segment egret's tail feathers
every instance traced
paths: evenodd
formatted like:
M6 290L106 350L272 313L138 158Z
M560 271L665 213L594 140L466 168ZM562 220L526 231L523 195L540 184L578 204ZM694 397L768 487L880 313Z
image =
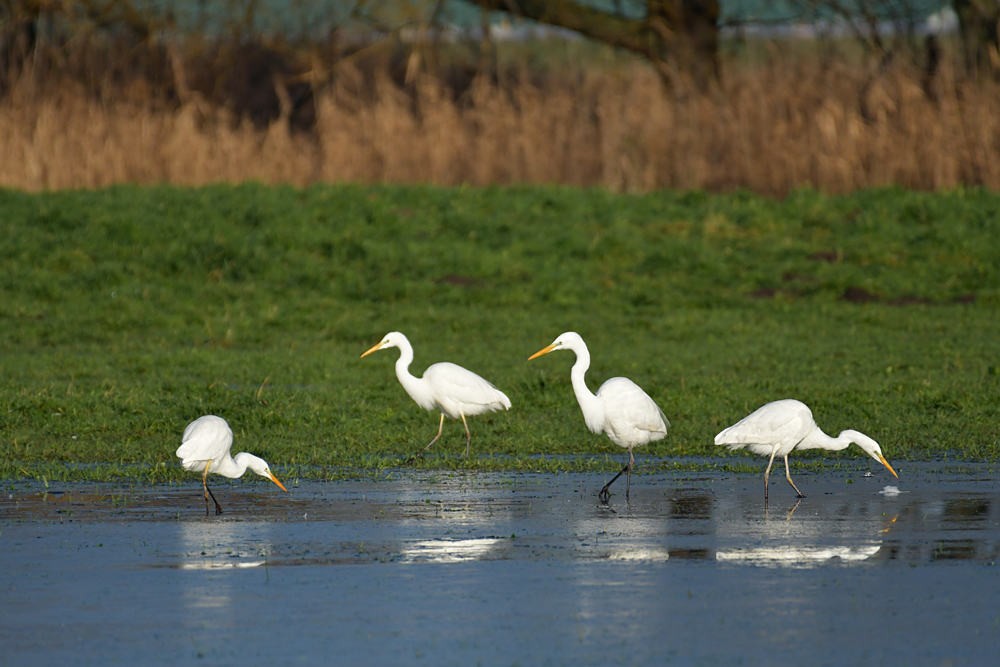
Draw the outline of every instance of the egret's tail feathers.
M665 435L669 429L671 425L668 419L661 408L657 405L656 408L662 421L662 428L659 427L661 426L656 424L657 428L653 430L656 430L662 431Z
M715 436L714 443L718 446L725 446L732 450L741 449L748 446L752 442L749 442L738 433L732 433L732 427L724 430Z
M189 458L194 452L195 444L193 441L184 442L176 451L175 455L179 458L183 460Z
M742 422L722 430L714 438L715 445L724 445L732 449L742 448L759 440L753 433L749 432L745 429L740 428Z
M490 385L490 391L488 392L473 404L470 401L470 405L474 405L478 404L478 410L471 409L465 414L478 414L488 411L492 412L500 410L508 410L511 406L511 402L508 396L494 386Z
M715 444L718 446L726 446L729 450L733 450L742 449L747 447L747 443L732 442L726 442L716 439Z
M468 416L490 412L494 412L502 410L507 411L511 406L511 401L507 396L498 390L496 390L495 395L482 402L473 403L469 402L464 405L462 412Z
M207 460L181 459L181 467L186 470L200 473L204 471L209 461Z
M758 443L746 442L730 442L720 441L717 437L715 444L725 446L731 451L746 449L752 453L758 455L770 455L774 449L774 445L767 445Z
M755 454L770 454L772 449L770 445L763 445L753 442L741 442L737 440L732 440L726 437L726 432L724 431L715 437L715 445L720 445L724 447L728 447L730 452L740 449L748 449Z

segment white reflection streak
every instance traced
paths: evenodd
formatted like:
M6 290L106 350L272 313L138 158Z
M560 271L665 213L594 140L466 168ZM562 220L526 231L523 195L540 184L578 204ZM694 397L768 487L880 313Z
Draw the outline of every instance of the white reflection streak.
M451 563L483 559L491 552L493 548L500 540L496 538L477 538L462 540L429 540L414 543L402 552L407 560L416 560L430 562Z
M269 527L265 523L208 521L181 523L178 537L179 557L179 569L200 571L252 567L265 563L263 556L270 552ZM183 590L182 598L189 612L187 620L201 631L213 631L220 628L233 627L237 622L239 611L234 603L233 589L245 579L228 576L200 576L190 571L176 575Z
M188 570L204 570L219 569L242 568L249 568L261 566L266 562L262 560L261 561L225 562L221 562L210 560L205 561L181 563L179 569Z
M181 525L181 546L182 558L178 569L187 570L207 570L257 567L265 564L267 555L271 549L270 541L266 540L253 539L260 525L247 522L222 522L218 523L187 523Z
M716 552L717 561L729 561L744 562L761 565L810 567L834 558L849 562L866 560L880 550L880 544L854 548L845 546L821 547L799 547L787 546L740 549Z
M875 513L883 506L864 503L824 503L800 509L801 499L786 513L778 510L769 518L765 510L764 521L755 523L752 532L748 532L746 525L729 517L741 516L741 506L736 499L723 499L719 504L717 516L727 517L718 522L717 534L724 540L715 554L716 561L770 567L811 568L830 562L849 564L865 561L880 552L885 534L889 532L897 519L894 515L887 521ZM735 546L751 537L761 546Z
M667 561L669 558L669 551L665 548L650 547L646 548L638 547L611 551L608 555L608 560L633 561Z

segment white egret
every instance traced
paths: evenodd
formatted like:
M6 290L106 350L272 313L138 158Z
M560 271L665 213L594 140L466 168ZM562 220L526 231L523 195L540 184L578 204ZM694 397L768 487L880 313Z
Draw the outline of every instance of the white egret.
M594 433L604 432L613 443L628 450L629 462L598 494L605 502L610 496L609 488L623 473L627 473L626 499L629 495L631 473L634 464L633 447L661 439L667 434L669 423L664 414L651 398L635 383L624 377L611 378L601 385L596 395L589 391L584 376L590 365L590 356L588 348L580 335L574 332L564 332L553 343L531 356L530 360L556 350L568 349L576 353L576 361L571 370L572 385L587 426Z
M835 438L827 435L816 424L808 406L795 399L784 399L768 403L732 426L719 433L715 438L715 444L728 446L731 451L745 447L757 455L771 455L765 474L765 502L768 497L768 478L775 456L784 457L786 478L799 497L804 497L791 480L788 463L788 455L792 450L823 449L833 451L843 450L853 443L857 445L874 459L885 465L894 476L898 476L882 454L879 444L867 435L854 430L844 430Z
M445 416L454 419L461 418L465 427L467 438L466 456L469 457L471 438L466 417L499 410L508 410L511 405L509 398L492 384L476 374L458 365L446 362L434 364L428 367L421 378L414 377L408 370L413 358L413 349L405 335L399 332L390 332L377 344L362 354L362 358L378 350L394 347L400 348L400 355L395 364L397 378L409 396L421 407L429 411L437 408L441 413L438 434L415 458L420 456L441 437Z
M233 440L233 433L225 419L212 415L206 415L197 419L185 428L182 438L182 444L176 452L184 469L196 472L203 472L203 484L207 515L209 511L208 501L210 494L216 508L216 514L222 514L222 509L207 485L207 477L209 473L216 473L229 478L240 478L248 468L259 475L268 478L287 492L287 490L275 476L270 472L268 464L260 458L242 451L232 458L230 451Z

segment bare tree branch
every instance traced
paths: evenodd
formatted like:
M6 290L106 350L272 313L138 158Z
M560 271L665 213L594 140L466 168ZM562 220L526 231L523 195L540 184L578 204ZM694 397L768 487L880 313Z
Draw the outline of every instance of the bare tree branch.
M621 10L620 2L613 12L603 11L574 0L466 0L470 3L488 11L500 11L548 25L564 28L598 41L633 52L649 60L668 82L675 82L679 74L693 78L697 86L703 87L718 76L717 48L719 9L718 0L645 0L645 18L629 18Z

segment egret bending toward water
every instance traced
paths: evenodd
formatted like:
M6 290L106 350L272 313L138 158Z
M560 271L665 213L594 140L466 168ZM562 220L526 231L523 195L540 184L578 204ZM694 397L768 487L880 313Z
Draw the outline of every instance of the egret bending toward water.
M759 455L771 455L765 474L765 502L768 497L768 476L775 457L782 456L785 462L786 478L799 497L804 497L791 480L788 464L788 455L792 450L821 449L836 451L845 449L853 442L876 460L885 465L894 476L898 476L884 457L877 441L855 430L844 430L835 438L828 436L816 425L809 407L793 398L769 402L736 424L720 432L715 438L715 445L727 445L730 450L746 447L752 452Z
M199 418L187 426L182 437L182 444L176 452L184 469L196 472L203 471L203 484L207 515L209 511L208 501L210 494L216 508L216 514L222 514L222 509L207 485L207 474L216 473L229 478L240 478L248 468L258 474L271 480L283 490L288 491L270 471L268 465L264 460L245 452L241 452L232 457L229 452L233 441L233 434L225 419L211 414Z
M607 380L599 389L596 395L591 393L586 384L584 377L590 363L589 351L581 336L574 332L564 332L553 343L531 356L530 360L556 350L568 349L576 353L576 361L571 370L572 385L587 426L594 433L604 432L613 443L628 450L629 462L598 494L605 502L610 496L609 488L623 473L627 473L626 498L629 494L631 473L634 464L633 447L661 439L667 434L669 423L662 411L640 387L627 378L617 377Z
M384 337L382 341L362 354L362 358L378 350L393 347L399 348L401 353L395 364L397 378L409 396L420 406L427 410L439 409L441 413L439 431L434 438L415 458L421 455L441 437L445 415L453 419L461 418L467 434L466 457L470 454L471 435L465 417L493 411L510 409L511 403L509 398L490 383L478 375L457 365L447 362L437 363L428 367L421 378L414 377L408 369L413 359L413 349L405 335L398 332L391 332Z

